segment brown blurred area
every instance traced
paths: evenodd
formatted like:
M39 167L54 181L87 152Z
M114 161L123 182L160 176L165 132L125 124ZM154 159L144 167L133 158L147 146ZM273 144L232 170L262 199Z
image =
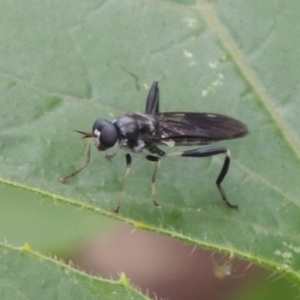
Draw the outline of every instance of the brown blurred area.
M253 276L262 273L258 268L251 266L246 262L235 259L224 254L201 250L167 237L134 229L128 225L122 225L104 235L96 236L76 251L71 259L78 267L88 273L106 278L118 279L122 271L131 281L133 285L138 287L153 299L161 299L178 300L185 299L194 300L229 299L233 290L247 283Z

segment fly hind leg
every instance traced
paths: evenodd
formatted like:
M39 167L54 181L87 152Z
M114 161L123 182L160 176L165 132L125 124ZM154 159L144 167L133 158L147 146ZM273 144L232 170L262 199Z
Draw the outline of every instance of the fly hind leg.
M238 209L238 205L232 204L229 202L227 198L224 190L221 184L223 181L228 171L230 163L230 152L228 149L221 147L207 147L203 148L200 148L181 152L177 152L166 154L166 156L171 156L192 157L205 157L212 156L220 154L225 154L226 156L221 170L217 178L216 183L218 189L224 202L231 208Z

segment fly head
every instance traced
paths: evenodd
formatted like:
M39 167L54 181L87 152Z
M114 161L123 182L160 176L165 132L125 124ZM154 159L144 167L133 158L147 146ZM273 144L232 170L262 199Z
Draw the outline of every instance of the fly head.
M96 141L96 145L98 149L98 150L103 151L114 146L116 143L118 139L118 131L115 125L109 121L105 119L99 119L97 120L96 120L93 126L92 132L93 132Z

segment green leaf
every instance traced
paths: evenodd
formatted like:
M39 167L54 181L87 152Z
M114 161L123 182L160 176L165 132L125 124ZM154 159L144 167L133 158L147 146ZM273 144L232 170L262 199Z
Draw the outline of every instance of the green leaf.
M1 258L0 271L1 278L0 287L1 299L109 299L148 299L133 289L125 275L121 274L119 281L115 281L89 276L65 264L54 259L48 258L34 252L26 245L22 248L18 249L8 245L0 244L0 260Z
M11 187L39 194L44 198L72 205L133 224L137 227L166 234L196 245L229 252L287 275L299 285L300 281L300 205L299 196L300 188L299 87L298 82L300 66L298 28L299 1L196 1L91 1L62 1L40 2L31 0L24 2L1 2L0 110L0 158L1 184L4 189ZM150 183L154 166L135 154L130 176L127 181L124 202L118 215L112 213L118 200L120 183L126 166L121 154L109 162L93 148L91 166L66 184L59 183L59 177L72 172L84 163L86 144L73 130L89 131L97 117L113 119L126 112L143 111L148 90L153 80L159 81L161 92L161 111L198 111L222 113L240 119L248 125L250 133L247 138L222 143L231 150L232 164L223 185L231 202L240 205L240 211L229 210L222 202L214 182L222 166L223 157L200 159L167 158L163 160L157 183L157 199L163 208L159 209L152 205L150 197Z
M22 245L25 243L30 243L31 247L45 253L55 253L65 257L73 250L75 245L89 239L96 232L106 232L109 227L111 229L114 223L106 218L101 218L97 215L85 210L79 210L58 202L50 201L48 197L42 197L41 195L19 189L15 187L2 184L0 186L0 233L1 241L4 239L15 245Z

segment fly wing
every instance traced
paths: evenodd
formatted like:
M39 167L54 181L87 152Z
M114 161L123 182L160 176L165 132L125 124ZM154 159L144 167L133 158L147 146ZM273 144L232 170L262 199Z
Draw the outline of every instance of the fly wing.
M155 134L152 138L153 142L160 143L158 142L166 143L170 141L175 142L175 145L203 145L218 141L243 137L248 133L247 128L245 124L233 118L223 115L211 113L194 113L172 112L165 113L157 113L153 115L156 120L158 125L156 129Z
M148 96L146 102L146 108L145 113L148 114L158 113L159 111L159 91L158 82L154 81L149 91Z

